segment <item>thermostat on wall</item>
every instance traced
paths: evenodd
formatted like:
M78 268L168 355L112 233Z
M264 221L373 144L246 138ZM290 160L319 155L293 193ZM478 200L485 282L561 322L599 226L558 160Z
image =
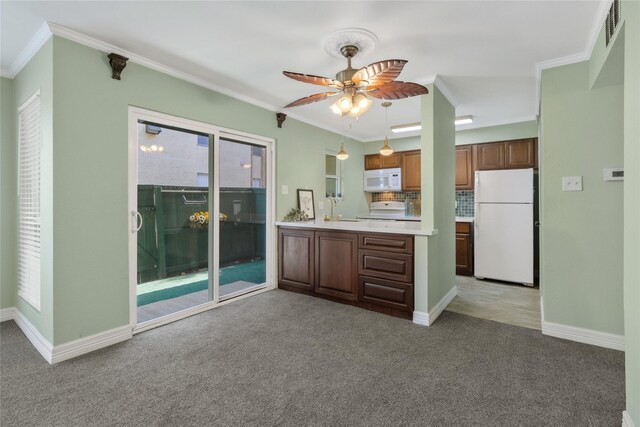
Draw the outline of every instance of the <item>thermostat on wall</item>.
M622 168L604 168L603 171L603 181L623 181L624 179L624 169Z

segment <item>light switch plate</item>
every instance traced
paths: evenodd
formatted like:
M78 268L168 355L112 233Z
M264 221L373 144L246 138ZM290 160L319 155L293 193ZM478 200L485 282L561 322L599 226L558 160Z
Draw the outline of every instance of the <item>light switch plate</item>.
M283 195L287 195L288 193L288 185L282 185L281 190L281 194Z
M583 191L582 182L582 176L563 176L562 179L562 191Z
M323 210L324 208L324 203L323 201L319 201L318 204L318 208L319 210Z

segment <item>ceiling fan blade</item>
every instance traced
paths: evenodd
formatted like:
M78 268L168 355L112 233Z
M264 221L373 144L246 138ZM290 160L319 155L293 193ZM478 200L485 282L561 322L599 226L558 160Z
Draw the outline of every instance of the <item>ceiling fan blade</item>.
M396 81L375 87L366 91L367 95L379 99L401 99L419 95L423 95L429 93L427 88L419 84L408 82Z
M284 108L294 107L308 104L323 100L329 97L337 95L342 92L324 92L315 94L299 99L288 104Z
M394 81L400 74L404 66L409 61L394 59L392 60L386 60L374 63L362 68L356 72L352 78L353 83L357 85L362 81L367 81L369 85L380 85Z
M317 85L334 87L340 89L344 86L343 83L337 80L319 76L298 73L283 71L283 74L289 78L303 82Z

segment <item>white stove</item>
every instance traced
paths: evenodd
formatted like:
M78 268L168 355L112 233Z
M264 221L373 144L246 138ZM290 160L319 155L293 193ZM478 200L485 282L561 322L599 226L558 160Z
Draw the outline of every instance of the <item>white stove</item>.
M405 208L405 202L372 202L369 206L369 219L406 219Z

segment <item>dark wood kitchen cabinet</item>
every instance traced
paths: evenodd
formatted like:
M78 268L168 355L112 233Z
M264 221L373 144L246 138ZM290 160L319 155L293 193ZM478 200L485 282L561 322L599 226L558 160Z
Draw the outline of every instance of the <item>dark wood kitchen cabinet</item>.
M456 159L456 169L455 182L456 190L472 190L474 187L473 153L473 145L464 145L462 146L457 146L455 151Z
M402 152L402 191L421 191L421 151L419 150Z
M505 169L505 146L504 142L498 142L494 143L476 144L476 170L488 170Z
M399 235L384 233L361 233L332 230L279 226L279 288L314 296L408 319L412 319L414 304L414 279L413 256L414 238L410 235Z
M358 246L358 237L356 233L349 233L329 231L315 231L315 289L316 293L348 300L357 300L357 282L358 270L357 266Z
M398 152L395 152L388 156L383 156L379 154L364 155L365 170L379 169L388 168L397 168L401 167L402 159L402 154Z
M314 232L309 230L290 228L281 228L279 234L279 283L282 285L312 291L315 281L315 260L314 251L315 249Z
M468 222L456 222L456 274L464 276L473 276L473 224Z
M476 144L475 161L477 171L478 170L518 169L523 168L537 168L537 138L523 139L480 144Z
M536 157L537 159L537 138L531 138L527 139L515 140L505 142L505 169L531 168L537 167Z

